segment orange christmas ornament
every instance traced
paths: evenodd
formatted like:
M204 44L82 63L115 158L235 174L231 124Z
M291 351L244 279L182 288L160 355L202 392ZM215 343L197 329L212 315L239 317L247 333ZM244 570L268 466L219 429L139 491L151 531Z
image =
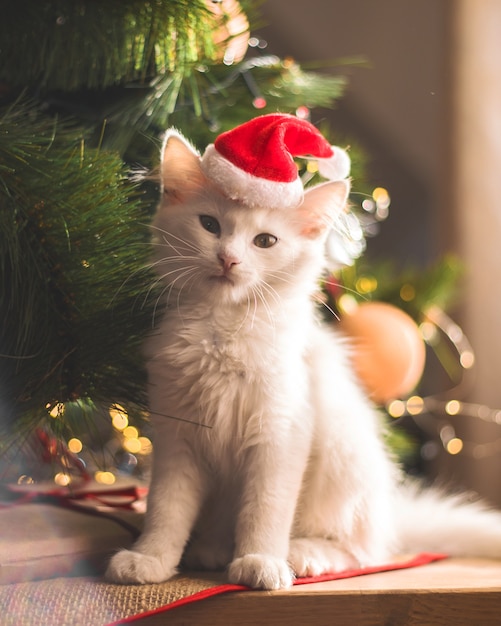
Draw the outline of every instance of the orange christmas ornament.
M353 345L352 360L356 373L372 399L377 403L384 403L392 399L407 395L415 388L423 373L425 362L425 346L415 321L400 309L390 304L379 302L367 302L359 305L353 312L344 313L338 327L349 337Z

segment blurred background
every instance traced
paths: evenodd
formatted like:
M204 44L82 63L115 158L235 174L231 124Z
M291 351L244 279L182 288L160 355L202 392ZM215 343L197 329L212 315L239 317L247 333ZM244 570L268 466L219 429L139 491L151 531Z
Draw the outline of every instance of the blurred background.
M464 270L459 299L452 314L470 340L476 355L476 364L463 400L501 408L501 18L501 3L496 0L343 0L275 0L265 3L261 9L270 26L260 29L272 53L293 56L300 64L364 56L370 68L353 67L349 72L349 87L332 112L325 112L335 130L357 139L367 151L369 160L368 172L372 179L389 190L392 201L390 215L377 237L369 241L368 255L395 257L402 263L427 264L451 250L460 256ZM477 444L457 455L440 453L431 464L431 471L462 486L475 489L501 505L501 453L499 449L500 426L483 419L480 409L480 419L457 417L463 437Z

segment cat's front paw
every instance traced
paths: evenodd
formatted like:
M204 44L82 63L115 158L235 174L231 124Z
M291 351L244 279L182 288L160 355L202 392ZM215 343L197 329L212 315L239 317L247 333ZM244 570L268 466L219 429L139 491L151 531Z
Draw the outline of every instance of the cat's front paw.
M248 554L236 559L229 566L228 574L230 582L237 584L241 584L260 589L271 590L282 589L291 587L293 582L293 574L286 561L269 555L261 554Z
M112 557L105 574L107 581L128 584L135 584L157 583L165 581L177 573L175 568L166 567L160 558L129 550L122 550Z

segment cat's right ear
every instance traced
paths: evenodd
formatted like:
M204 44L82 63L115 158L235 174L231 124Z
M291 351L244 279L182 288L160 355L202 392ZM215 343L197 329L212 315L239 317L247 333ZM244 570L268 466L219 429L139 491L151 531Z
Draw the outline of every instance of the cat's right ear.
M162 149L161 164L161 188L169 203L184 202L193 194L198 194L208 184L200 166L200 155L195 149L177 130L169 129L166 133Z

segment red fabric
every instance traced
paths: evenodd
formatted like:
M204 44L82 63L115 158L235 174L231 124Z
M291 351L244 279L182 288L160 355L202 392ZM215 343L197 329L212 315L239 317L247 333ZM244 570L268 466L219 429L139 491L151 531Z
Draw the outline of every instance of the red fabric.
M148 488L134 485L114 488L99 488L88 486L91 482L84 480L79 487L59 487L49 488L45 486L29 485L5 485L5 491L17 499L7 502L0 502L0 509L24 504L40 502L51 504L74 510L86 514L109 519L114 521L130 532L133 538L137 539L141 533L137 528L125 520L108 512L96 507L100 505L112 510L116 509L120 510L133 511L135 503L144 498L148 492Z
M270 114L257 117L241 125L218 136L214 143L216 150L231 163L255 177L278 182L292 183L298 176L297 168L292 157L311 155L318 158L331 158L334 153L329 143L311 123L291 115L281 114Z
M447 558L447 555L436 553L422 553L411 558L405 561L378 566L369 567L355 570L348 570L341 572L311 577L298 578L294 581L294 585L299 585L343 579L382 572L411 568L427 564ZM192 595L180 599L170 604L159 607L140 613L109 624L106 626L118 626L122 624L132 623L144 618L161 613L195 602L228 592L247 591L252 590L248 587L243 585L227 584L222 584L203 590Z
M69 508L77 508L73 506L78 502L100 505L118 509L133 510L133 505L147 494L148 488L134 485L112 488L107 487L103 488L90 487L88 482L83 482L77 487L59 487L49 488L45 486L15 485L5 485L6 491L18 497L14 501L6 503L0 503L0 508L38 501L50 501Z

